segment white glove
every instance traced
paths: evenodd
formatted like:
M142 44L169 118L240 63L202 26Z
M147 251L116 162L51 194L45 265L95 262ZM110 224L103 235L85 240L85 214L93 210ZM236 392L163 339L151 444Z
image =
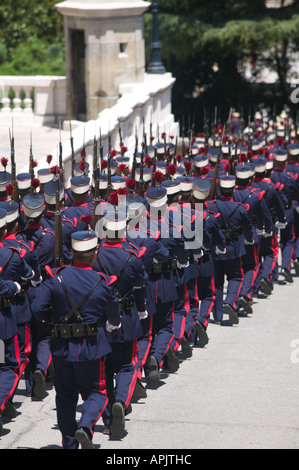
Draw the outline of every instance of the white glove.
M249 241L245 239L244 241L245 245L252 245L256 242L253 241L255 240Z
M118 329L120 328L121 324L120 324L117 326L112 325L107 319L106 324L106 330L111 333L113 330Z
M16 294L19 294L21 291L21 287L19 283L18 282L14 282L15 286L16 284L17 289Z
M138 315L140 320L146 319L148 317L148 313L146 310L143 312L139 312L138 310Z
M186 264L184 264L179 263L179 261L177 260L177 267L180 269L185 268L189 266L189 262L188 260Z
M195 254L193 254L193 257L195 261L198 261L204 254L203 250L200 251L202 252Z
M295 210L296 210L297 213L299 213L299 205L298 205Z
M27 278L21 276L21 279L25 281L26 281L33 278L35 275L35 273L33 269L31 275L31 276Z
M226 254L226 248L225 246L224 250L221 250L217 245L215 249L215 254L218 255L222 254Z
M287 223L288 222L283 223L278 221L275 223L276 228L279 229L284 229L286 227Z
M154 257L152 261L154 262L152 263L156 263L156 264L160 262L155 258Z
M40 277L37 281L31 280L31 283L33 287L37 287L37 285L39 285L42 281L43 279L41 275Z
M269 231L271 232L264 232L263 237L266 238L271 237L273 235L273 231Z
M264 236L265 232L263 229L256 229L256 232L258 236Z

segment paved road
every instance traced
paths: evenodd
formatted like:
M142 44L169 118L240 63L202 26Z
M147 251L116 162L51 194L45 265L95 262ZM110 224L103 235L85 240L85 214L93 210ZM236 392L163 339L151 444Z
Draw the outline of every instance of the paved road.
M184 359L180 352L180 369L175 373L163 372L159 388L155 390L149 390L147 398L132 402L133 411L126 419L126 435L120 440L114 440L102 434L103 424L100 420L95 427L94 444L105 451L121 451L125 449L159 449L163 452L178 449L192 450L199 449L299 449L299 424L298 401L299 379L299 355L298 306L298 295L299 279L295 278L294 284L276 285L272 295L266 299L256 299L253 315L241 317L239 325L217 326L211 323L208 329L210 341L206 347L193 347L193 358ZM0 440L0 449L61 449L61 439L56 420L54 390L49 383L47 397L42 401L36 401L24 396L24 384L22 379L14 399L19 415L10 422L4 420L4 432ZM78 416L81 411L79 401Z

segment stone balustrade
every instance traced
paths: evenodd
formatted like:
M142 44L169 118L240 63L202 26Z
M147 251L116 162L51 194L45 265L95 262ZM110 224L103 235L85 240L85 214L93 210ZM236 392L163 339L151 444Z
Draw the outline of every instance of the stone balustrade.
M169 72L164 74L145 74L144 82L138 83L124 84L119 87L120 97L115 105L100 112L97 118L86 122L79 121L69 121L66 116L65 97L65 89L66 81L64 77L1 77L0 86L5 81L4 93L0 118L7 122L13 117L13 122L25 120L27 124L31 121L44 125L56 123L61 123L63 130L69 130L71 125L74 151L77 161L84 144L86 150L88 163L93 166L93 145L95 136L99 146L99 137L101 133L104 157L107 158L109 145L116 150L120 150L120 141L119 128L121 131L123 144L127 147L127 156L133 157L135 146L135 138L137 134L140 152L144 131L147 135L149 144L150 131L155 138L155 142L161 139L162 132L178 138L179 130L171 111L171 91L175 80ZM69 138L62 143L62 152L65 174L65 180L67 185L71 176L71 164L72 150ZM16 95L13 101L13 109L7 95L10 88L14 89ZM28 96L33 86L35 90L33 109L31 100ZM22 101L18 92L22 89L26 92L26 98ZM57 146L48 153L57 155ZM46 156L44 161L40 161L39 166L46 165Z

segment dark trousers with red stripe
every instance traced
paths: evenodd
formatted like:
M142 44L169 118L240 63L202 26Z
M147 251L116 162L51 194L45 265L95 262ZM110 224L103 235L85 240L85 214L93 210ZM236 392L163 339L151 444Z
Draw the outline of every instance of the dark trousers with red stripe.
M279 249L278 244L277 233L274 233L272 237L262 237L260 243L259 252L259 256L260 268L253 287L253 292L257 293L259 284L261 279L265 279L269 282L272 277L274 278L273 273L277 264ZM277 277L278 279L278 272Z
M20 358L18 341L17 334L11 338L3 340L5 348L5 363L0 364L0 413L2 413L4 409L7 402L12 398L19 381L20 375Z
M137 368L137 376L140 381L142 376L142 371L146 366L146 362L152 345L153 335L153 315L149 315L146 319L141 320L141 324L143 332L143 337L138 338L137 342L138 348L138 360L136 368Z
M26 389L28 392L32 392L34 384L33 378L34 370L39 369L46 375L49 367L51 363L52 359L49 343L50 334L49 333L49 328L41 323L33 319L30 324L32 336L32 347L31 351L29 355L29 363L25 370L25 377Z
M156 311L154 315L153 330L153 341L151 350L149 355L153 355L156 359L158 361L159 367L162 367L163 359L169 348L173 339L174 335L173 331L174 313L174 302L167 302L163 303L158 301L156 305Z
M31 336L31 332L29 322L24 323L20 324L17 327L17 333L19 346L20 358L20 377L22 374L29 362L29 357L31 350L32 345Z
M240 296L244 296L250 300L252 299L252 290L260 268L259 253L259 244L257 243L253 245L245 245L246 253L242 258L242 266L244 274L244 277L241 290L240 292Z
M111 343L112 351L106 357L106 375L107 393L109 402L103 416L103 420L105 424L110 424L111 418L111 409L114 402L119 401L123 403L126 408L129 406L134 390L137 379L138 348L137 339L136 340L117 343ZM114 378L116 386L114 390Z
M182 284L184 285L177 286L177 290L178 300L175 301L174 312L174 318L173 327L174 337L171 343L171 345L174 351L178 350L185 331L186 318L190 312L189 294L187 284Z
M216 294L214 312L214 321L222 321L223 317L223 305L224 303L228 304L234 308L236 308L236 302L240 294L243 280L242 260L240 257L228 260L214 260L215 274L215 290ZM225 275L227 279L227 291L225 299L223 294L224 288Z
M58 425L60 431L62 435L62 440L63 448L70 449L78 449L78 443L75 437L75 433L78 427L86 427L93 435L93 427L102 415L108 403L105 380L105 358L101 358L82 362L74 362L66 361L62 358L53 356L55 375L54 382L56 393L56 405ZM77 424L76 415L79 393L83 401L80 421Z
M194 333L193 328L195 324L195 320L199 313L199 307L198 286L198 282L197 278L193 278L188 281L187 286L188 293L189 299L189 305L190 309L189 313L186 317L185 322L185 333L188 338L193 339L189 337Z

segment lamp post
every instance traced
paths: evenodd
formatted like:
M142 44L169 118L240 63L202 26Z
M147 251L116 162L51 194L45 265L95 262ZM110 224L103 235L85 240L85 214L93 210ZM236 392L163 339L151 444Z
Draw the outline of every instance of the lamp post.
M151 58L147 68L147 73L157 74L161 74L165 73L165 68L163 64L161 59L160 46L158 31L158 0L152 0L151 10L153 19L152 28L152 33L151 54Z

